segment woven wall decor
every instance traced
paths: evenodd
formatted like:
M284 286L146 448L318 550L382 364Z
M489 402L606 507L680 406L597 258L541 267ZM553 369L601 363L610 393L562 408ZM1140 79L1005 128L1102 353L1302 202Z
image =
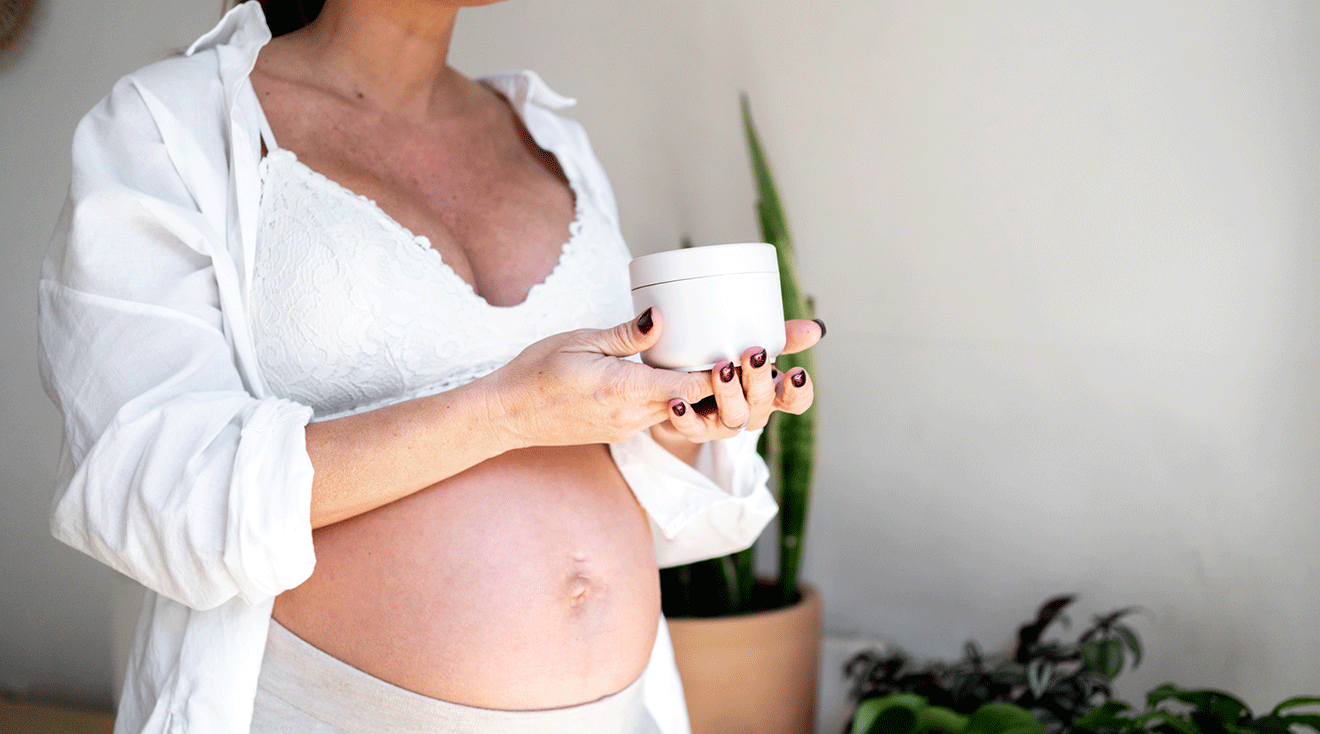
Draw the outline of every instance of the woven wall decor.
M23 29L32 18L36 0L0 0L0 51L6 48L17 39Z

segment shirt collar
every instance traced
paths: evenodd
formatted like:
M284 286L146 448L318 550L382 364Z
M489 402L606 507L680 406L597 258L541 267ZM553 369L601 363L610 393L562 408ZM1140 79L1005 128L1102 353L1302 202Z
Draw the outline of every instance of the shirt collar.
M260 50L272 37L266 23L264 14L258 0L249 0L229 10L215 27L199 38L186 50L185 55L190 56L198 52L224 46L236 46L244 50Z
M576 104L576 100L559 94L550 88L535 71L528 70L502 72L483 77L481 80L506 97L518 112L525 118L528 102L552 110L559 110Z

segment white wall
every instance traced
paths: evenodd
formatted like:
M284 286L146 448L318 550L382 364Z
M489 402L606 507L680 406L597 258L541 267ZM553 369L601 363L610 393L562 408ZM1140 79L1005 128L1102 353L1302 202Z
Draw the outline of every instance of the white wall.
M915 2L768 0L672 0L646 3L516 2L470 13L459 30L456 63L472 74L526 64L582 103L577 110L615 182L629 240L637 253L670 248L685 234L700 244L754 237L753 194L737 118L737 93L747 89L779 178L800 249L802 274L831 333L818 349L822 461L807 544L807 576L823 589L828 630L883 635L921 655L955 656L968 636L996 648L1048 594L1079 591L1082 615L1137 603L1149 657L1119 688L1132 700L1163 680L1237 690L1259 708L1301 691L1320 691L1320 393L1316 364L1320 353L1320 43L1320 5L1304 2Z
M748 90L803 254L801 268L831 335L818 349L822 460L807 547L807 576L824 590L827 629L883 635L921 655L955 655L966 637L994 647L1049 593L1080 591L1085 612L1139 603L1149 660L1120 687L1130 697L1163 680L1233 689L1260 708L1294 692L1320 692L1320 492L1320 391L1316 387L1320 219L1320 5L1308 2L916 2L772 0L516 0L464 14L454 64L473 74L526 65L583 103L576 110L613 178L629 240L638 253L670 248L685 234L699 244L756 237L751 184L737 118L737 92ZM106 5L46 0L47 16L25 57L0 70L0 246L9 257L0 326L5 341L0 550L0 661L0 687L105 700L110 687L108 577L45 534L58 424L34 377L35 272L68 181L68 139L78 116L122 73L189 41L212 24L215 4L134 0Z

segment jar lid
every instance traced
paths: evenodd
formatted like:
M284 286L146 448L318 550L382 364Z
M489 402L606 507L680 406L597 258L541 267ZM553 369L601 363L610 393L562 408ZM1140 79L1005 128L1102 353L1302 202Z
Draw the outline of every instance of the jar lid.
M778 273L777 251L773 245L764 243L739 243L685 248L656 253L635 258L629 264L630 278L633 289L674 281L722 275L756 273Z

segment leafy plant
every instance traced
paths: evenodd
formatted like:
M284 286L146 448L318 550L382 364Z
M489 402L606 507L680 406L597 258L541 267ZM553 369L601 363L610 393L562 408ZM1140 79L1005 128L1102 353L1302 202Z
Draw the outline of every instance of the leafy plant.
M1129 705L1120 701L1107 702L1076 722L1075 731L1099 734L1139 733L1174 734L1291 734L1293 727L1305 727L1320 733L1320 713L1285 713L1300 706L1320 705L1320 696L1294 697L1281 702L1267 715L1257 718L1246 704L1230 694L1213 690L1183 690L1172 684L1164 684L1148 692L1146 709L1140 713L1132 713Z
M850 730L851 734L921 734L927 732L941 732L945 734L1045 734L1044 727L1023 708L1010 703L984 703L969 715L963 715L949 709L930 705L925 698L914 694L891 694L885 697L866 700L859 706Z
M763 432L758 449L770 468L774 486L778 489L779 513L779 574L773 586L758 586L755 581L753 548L732 555L661 571L663 610L668 617L728 615L791 605L797 601L800 560L814 465L815 433L814 410L800 415L775 413ZM814 305L799 287L793 244L775 181L752 120L748 98L742 97L742 118L758 192L757 212L764 241L776 246L785 316L789 319L813 319ZM809 350L776 358L777 367L783 374L798 366L815 376L815 363Z
M966 643L961 661L918 664L902 650L886 653L866 651L855 656L845 665L845 673L852 681L851 697L861 704L871 699L898 693L917 694L933 704L966 716L988 702L1010 702L1030 712L1051 734L1072 731L1076 721L1112 698L1111 683L1130 662L1133 669L1141 662L1143 651L1139 636L1123 620L1137 609L1123 608L1098 617L1073 643L1044 638L1053 625L1068 626L1065 610L1076 598L1070 594L1048 599L1038 610L1035 618L1021 625L1012 654L987 656L973 640Z

